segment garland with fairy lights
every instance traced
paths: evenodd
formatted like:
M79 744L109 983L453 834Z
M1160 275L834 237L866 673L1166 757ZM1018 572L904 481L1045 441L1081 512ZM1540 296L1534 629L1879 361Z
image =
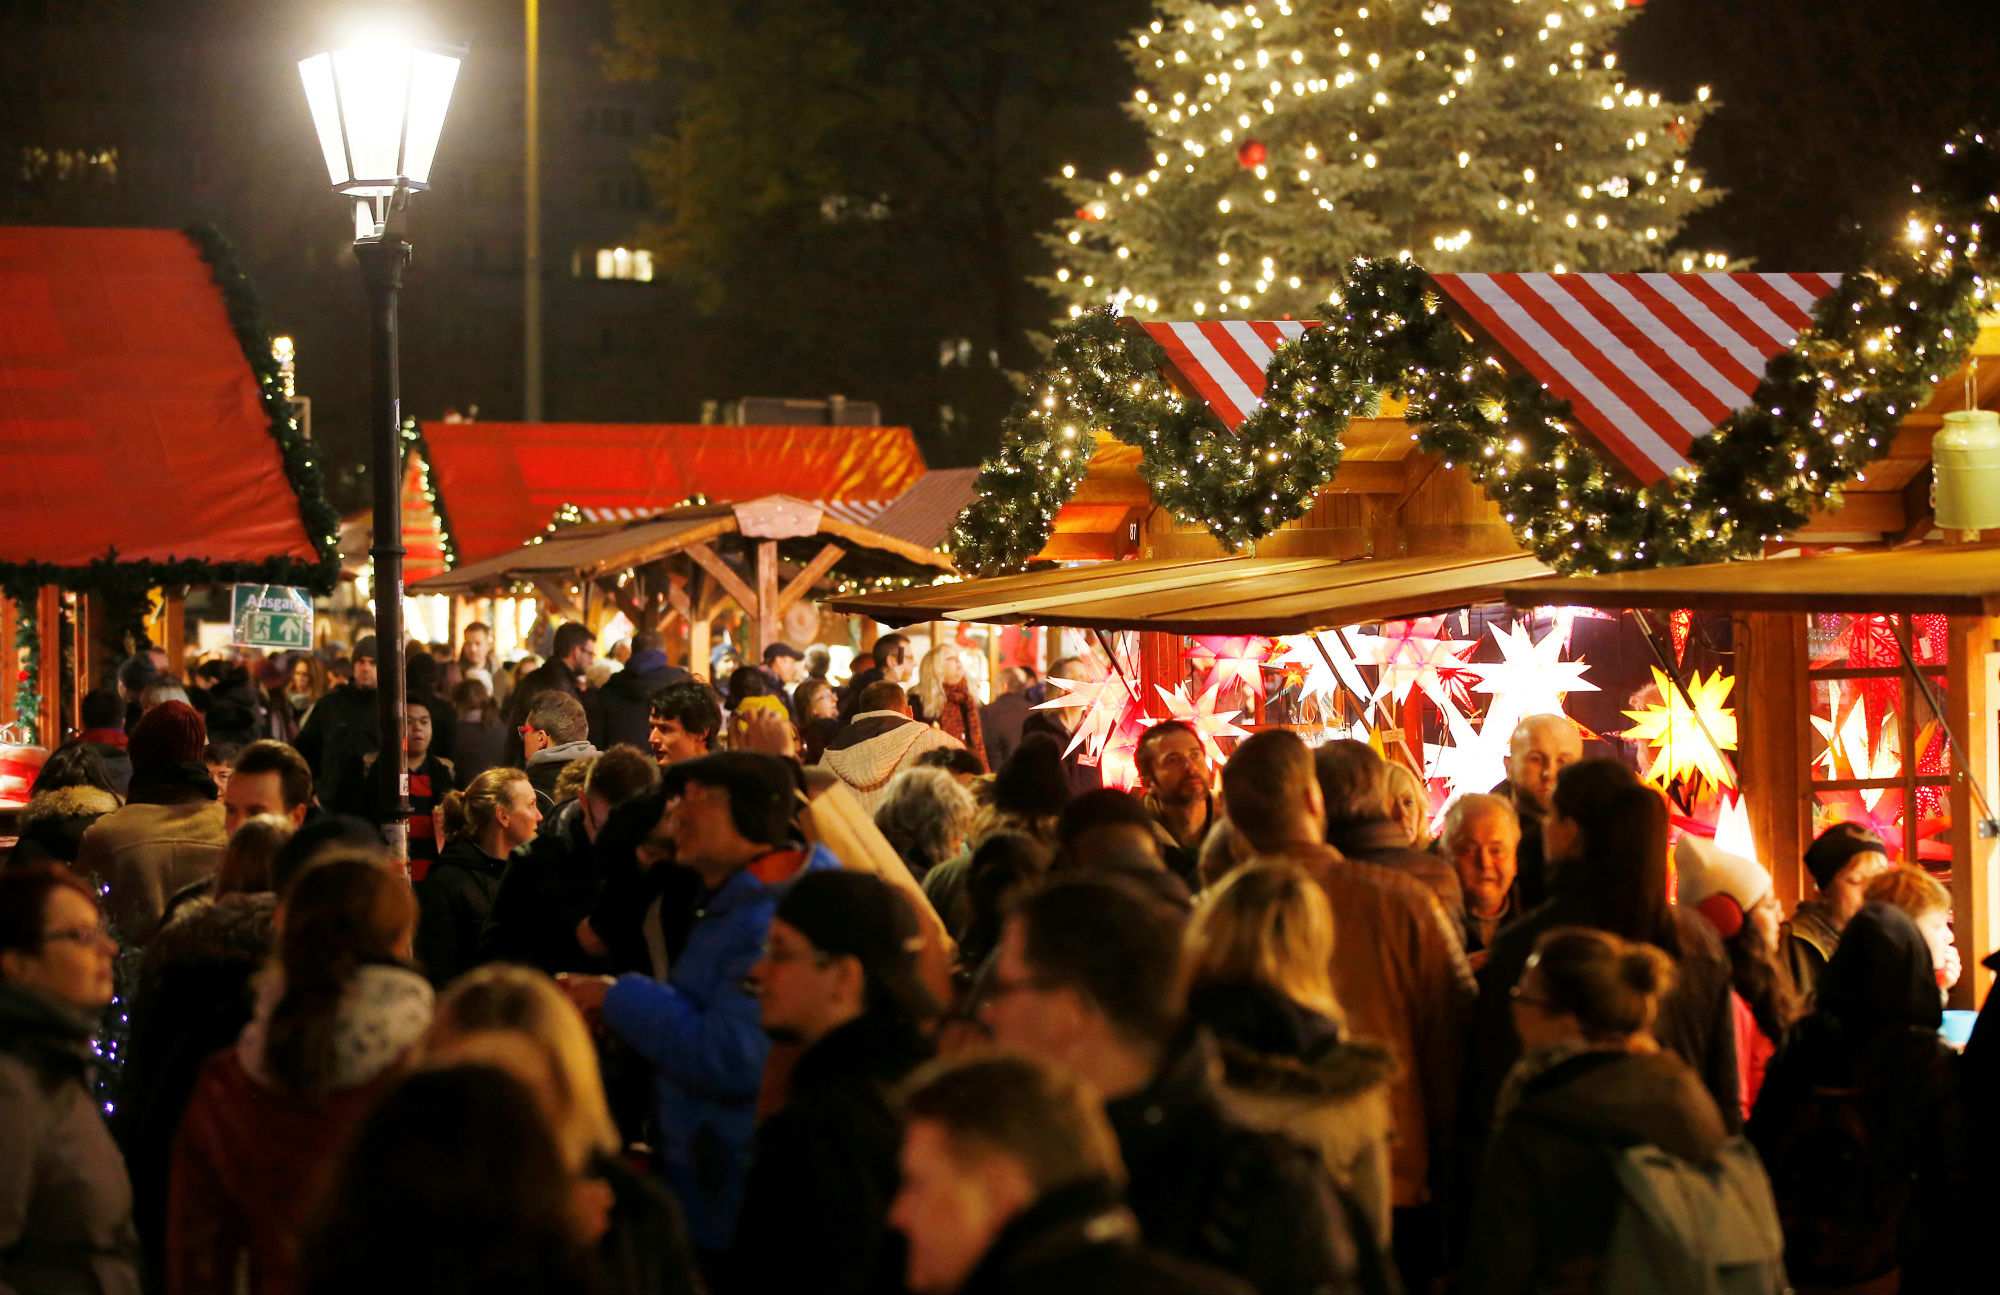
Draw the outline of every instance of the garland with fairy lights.
M1813 326L1771 360L1751 402L1694 443L1690 470L1638 488L1570 427L1571 408L1454 324L1422 269L1406 261L1359 260L1322 311L1323 325L1278 348L1268 369L1265 403L1231 438L1196 404L1179 400L1158 376L1158 350L1102 312L1058 329L1049 364L1030 381L1028 397L1008 421L1002 454L980 472L977 496L954 528L953 554L961 569L983 573L1021 568L1045 545L1056 514L1084 477L1096 428L1142 449L1155 500L1181 521L1205 525L1232 552L1301 515L1337 469L1344 427L1384 393L1403 397L1419 449L1469 471L1495 501L1521 545L1563 572L1589 572L1743 557L1801 527L1816 508L1838 505L1844 485L1886 452L1902 417L1923 404L1934 385L1963 362L1978 332L1977 311L1988 298L1991 255L1981 241L1980 218L1999 211L2000 151L1989 136L1967 131L1947 146L1929 218L1912 220L1903 238L1816 303Z
M436 518L440 552L447 570L456 568L458 556L448 515L441 491L437 489L430 450L419 421L406 417L401 426L402 455L405 462L410 454L418 455L422 471L421 489Z

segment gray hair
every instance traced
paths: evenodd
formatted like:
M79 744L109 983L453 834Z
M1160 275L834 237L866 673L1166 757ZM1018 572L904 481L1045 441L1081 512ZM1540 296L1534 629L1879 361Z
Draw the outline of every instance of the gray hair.
M875 814L875 824L903 860L927 867L943 862L970 831L976 808L972 795L946 770L934 767L909 767L896 774Z
M1499 814L1519 828L1518 817L1512 804L1503 797L1485 793L1467 792L1454 799L1447 809L1440 829L1439 838L1446 852L1455 852L1473 820L1487 814Z
M170 701L176 701L192 705L189 694L179 682L168 680L150 683L143 690L140 696L140 704L142 713Z

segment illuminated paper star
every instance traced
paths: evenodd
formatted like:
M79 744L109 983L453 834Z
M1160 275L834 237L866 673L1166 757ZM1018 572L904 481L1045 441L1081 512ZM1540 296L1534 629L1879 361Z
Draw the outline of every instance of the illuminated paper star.
M1148 728L1157 721L1145 715L1138 706L1136 696L1106 742L1098 762L1101 786L1129 791L1137 786L1139 779L1136 764L1136 750L1140 739Z
M1126 709L1136 698L1122 674L1114 672L1100 680L1071 680L1056 676L1049 676L1045 682L1065 690L1064 694L1039 704L1034 709L1080 709L1082 715L1064 752L1066 756L1081 747L1093 758L1099 756Z
M1335 713L1335 700L1343 688L1361 704L1364 722L1373 712L1376 704L1373 692L1363 679L1353 655L1339 633L1317 633L1289 636L1278 640L1285 654L1272 662L1280 666L1301 668L1304 672L1300 688L1301 699L1315 701L1323 717Z
M1385 634L1377 635L1358 630L1343 631L1356 659L1379 669L1373 699L1391 695L1399 706L1406 702L1413 687L1431 699L1441 710L1463 709L1453 698L1444 674L1462 670L1477 640L1438 638L1444 618L1432 617L1384 624Z
M1156 691L1168 708L1172 718L1188 724L1202 740L1212 766L1220 769L1225 759L1216 738L1246 738L1251 734L1232 722L1241 711L1235 710L1218 713L1215 709L1218 687L1212 684L1196 698L1190 700L1179 686L1172 692L1156 685Z
M1582 677L1588 666L1584 660L1562 661L1561 656L1568 638L1567 629L1553 630L1536 641L1525 622L1518 622L1504 631L1496 625L1490 628L1504 658L1499 662L1473 665L1480 678L1474 689L1492 695L1485 722L1485 730L1509 738L1520 720L1532 714L1564 714L1563 699L1570 692L1600 690Z
M1443 709L1449 744L1424 743L1425 775L1426 781L1441 781L1447 784L1447 802L1466 792L1486 792L1506 779L1506 752L1512 729L1497 732L1489 721L1482 730L1475 730L1467 717L1455 709Z
M1263 636L1238 636L1207 635L1194 637L1186 656L1189 663L1205 673L1205 684L1226 687L1232 682L1241 683L1248 698L1262 697L1264 693L1263 668L1271 653L1275 641Z
M1734 684L1734 676L1725 676L1719 668L1706 678L1697 673L1689 677L1687 698L1662 671L1655 666L1651 675L1663 701L1623 713L1636 723L1620 735L1645 743L1653 749L1652 763L1641 777L1664 787L1679 777L1698 776L1717 786L1736 787L1735 771L1722 752L1737 748L1738 726L1733 710L1725 704Z

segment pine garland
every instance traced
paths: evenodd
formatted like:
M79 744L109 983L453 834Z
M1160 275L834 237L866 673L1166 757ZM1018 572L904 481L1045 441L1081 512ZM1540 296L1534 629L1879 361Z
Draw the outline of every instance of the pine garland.
M435 463L418 420L406 418L401 427L403 460L413 453L418 455L423 466L422 488L437 520L441 554L448 570L456 567L458 559L454 536L445 502L435 476Z
M1900 423L1970 352L1993 266L1979 224L1999 209L2000 152L1986 135L1966 131L1948 147L1933 212L1817 304L1813 326L1770 362L1752 402L1695 443L1689 469L1649 487L1632 486L1600 450L1572 430L1570 407L1452 322L1423 270L1408 261L1359 260L1321 313L1324 325L1279 348L1267 370L1266 402L1231 438L1198 403L1183 401L1160 379L1158 348L1102 311L1058 329L1049 363L1030 380L1028 398L1007 421L1002 452L978 477L979 494L954 527L953 554L961 569L982 573L1021 569L1046 543L1056 515L1086 474L1095 428L1145 450L1144 472L1157 502L1183 521L1205 525L1230 551L1238 550L1303 513L1338 468L1341 434L1383 394L1402 396L1420 449L1469 470L1499 506L1521 544L1562 571L1590 572L1748 556L1803 525L1814 510L1838 503L1844 486L1887 451Z

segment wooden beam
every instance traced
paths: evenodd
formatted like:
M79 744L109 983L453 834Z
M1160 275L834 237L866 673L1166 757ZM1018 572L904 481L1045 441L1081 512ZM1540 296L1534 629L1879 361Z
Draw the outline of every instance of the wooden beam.
M707 543L689 544L684 550L746 613L754 615L757 601L755 593L737 572Z
M1968 778L1976 779L1988 798L2000 797L2000 743L1996 743L1995 714L2000 705L2000 653L1994 652L2000 621L1981 617L1951 619L1945 717L1962 746L1962 761L1955 759L1950 795L1951 890L1954 924L1964 970L1959 983L1950 993L1949 1006L1958 1009L1977 1009L1991 990L1993 976L1981 963L2000 937L2000 842L1983 838L1979 830L1980 803L1972 795Z
M546 608L556 611L566 619L582 623L585 618L582 610L558 579L546 576L536 576L531 582L541 598Z
M163 647L171 663L177 664L184 661L186 644L185 627L185 588L162 589L162 627Z
M1738 706L1740 733L1735 759L1758 856L1773 876L1774 890L1787 913L1805 894L1802 854L1810 835L1809 679L1803 614L1761 612L1740 614L1732 619L1738 676L1736 697L1757 699L1757 704Z
M756 607L746 609L755 619L757 627L757 650L760 654L778 640L778 563L777 540L767 538L759 541L755 549Z
M1907 524L1902 493L1863 493L1849 490L1845 492L1842 504L1837 508L1815 512L1801 530L1788 533L1788 537L1807 536L1821 532L1855 532L1893 534L1902 532Z
M4 659L0 659L0 726L12 725L16 714L16 694L19 682L14 658L17 629L18 610L12 600L0 594L0 654L4 654Z
M38 726L41 744L52 750L61 744L64 728L61 710L68 689L62 675L61 632L60 626L63 609L61 589L51 585L39 590L36 628L38 639L38 664L37 675L39 694Z
M810 592L812 588L845 554L846 550L839 545L828 543L777 594L775 615L780 616Z
M1904 528L1899 535L1892 537L1892 542L1900 544L1915 541L1928 534L1935 524L1931 500L1931 493L1934 477L1932 468L1927 464L1901 491L1905 520Z
M1403 460L1374 460L1370 461L1342 461L1333 478L1322 488L1322 493L1335 493L1381 495L1400 495L1407 485L1407 478Z

